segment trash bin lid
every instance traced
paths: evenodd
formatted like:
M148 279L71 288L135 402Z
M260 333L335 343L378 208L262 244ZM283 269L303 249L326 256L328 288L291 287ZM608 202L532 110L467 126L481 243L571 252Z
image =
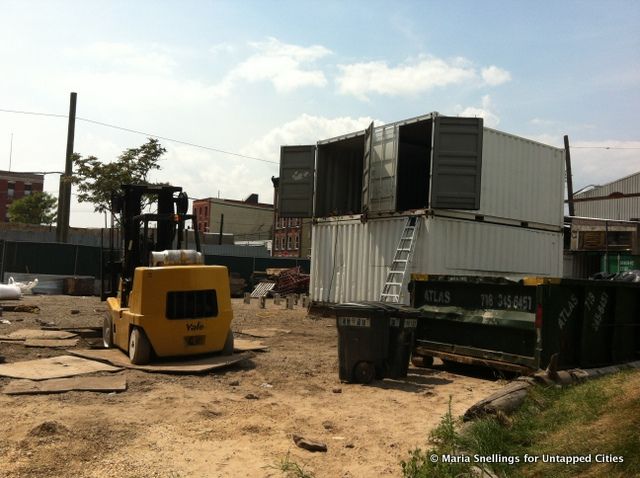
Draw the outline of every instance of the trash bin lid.
M386 311L386 308L384 307L384 303L379 302L367 301L363 301L359 302L352 302L337 304L332 307L333 309L342 311L347 310L365 311L370 310L378 312Z
M393 316L403 318L416 318L421 316L421 310L403 304L399 304L379 302L379 303L385 310L389 316Z

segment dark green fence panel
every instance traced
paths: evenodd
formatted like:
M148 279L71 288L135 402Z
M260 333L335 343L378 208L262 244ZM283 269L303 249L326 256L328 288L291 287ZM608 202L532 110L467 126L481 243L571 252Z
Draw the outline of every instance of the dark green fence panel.
M14 272L19 273L87 276L100 277L101 265L101 251L99 247L56 243L18 242L0 240L0 272ZM306 259L280 258L262 258L215 255L205 255L205 264L212 265L224 265L232 272L238 274L244 278L248 284L252 284L252 276L255 271L265 271L269 268L289 268L300 266L303 272L310 273L310 261ZM104 261L108 258L109 250L105 249ZM114 257L119 257L119 252L114 250Z
M71 275L100 277L100 248L89 246L55 243L17 242L5 241L4 262L4 271L21 273L36 274Z
M5 272L20 272L18 273L74 275L75 253L76 246L67 244L49 243L13 242L7 242L7 246L5 254Z
M205 255L205 264L210 265L219 265L226 266L229 270L230 273L235 273L239 274L249 283L253 270L253 257L247 257L225 256L215 255Z
M97 278L100 277L100 263L101 259L100 248L88 246L76 246L76 271L75 275L82 275L93 276Z

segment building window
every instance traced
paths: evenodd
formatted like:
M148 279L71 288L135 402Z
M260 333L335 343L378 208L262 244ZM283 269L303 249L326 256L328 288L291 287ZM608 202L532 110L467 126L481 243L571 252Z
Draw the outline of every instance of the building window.
M287 250L291 250L292 248L292 240L291 235L287 235Z
M8 184L8 188L7 193L8 197L12 198L14 196L15 190L15 182L13 181L9 181Z
M298 250L299 248L299 235L297 234L296 233L293 237L293 248L294 250Z
M25 183L24 188L24 196L27 196L31 194L32 192L32 184L30 183Z
M280 239L281 246L280 248L281 250L285 250L285 236L281 236Z

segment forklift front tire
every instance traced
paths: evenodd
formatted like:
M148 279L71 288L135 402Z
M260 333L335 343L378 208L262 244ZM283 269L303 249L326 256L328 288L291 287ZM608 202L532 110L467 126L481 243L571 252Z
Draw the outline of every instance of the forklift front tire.
M143 330L137 327L134 327L131 332L129 342L129 357L132 363L136 365L143 365L148 364L150 360L151 348L147 337Z
M106 348L111 348L113 345L113 341L112 320L109 314L104 315L103 324L102 334L103 342L103 346Z
M228 332L226 340L222 351L222 355L228 356L233 354L234 348L234 337L231 328Z

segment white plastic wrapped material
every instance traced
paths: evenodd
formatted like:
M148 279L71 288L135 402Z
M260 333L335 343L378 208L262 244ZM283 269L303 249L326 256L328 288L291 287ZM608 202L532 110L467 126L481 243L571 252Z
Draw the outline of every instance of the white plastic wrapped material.
M10 285L17 286L20 290L22 294L33 294L32 289L37 286L38 280L36 277L34 280L26 282L16 282L13 277L10 277L8 283Z
M0 284L0 299L19 299L23 296L20 288L14 285Z
M186 265L204 264L204 259L202 254L194 250L166 250L157 252L155 251L150 253L150 262L152 266Z

